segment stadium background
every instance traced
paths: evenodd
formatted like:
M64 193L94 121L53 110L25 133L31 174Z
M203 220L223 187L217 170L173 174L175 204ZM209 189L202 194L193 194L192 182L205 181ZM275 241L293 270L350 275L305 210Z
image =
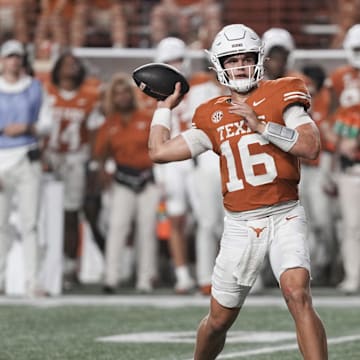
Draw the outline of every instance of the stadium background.
M152 297L135 296L130 292L110 298L89 294L74 294L46 299L28 300L16 297L0 298L0 360L78 359L157 360L173 359L185 360L191 356L194 338L193 330L207 309L207 299L195 296L173 297L166 293L157 294ZM294 53L295 69L310 63L321 63L328 71L345 62L343 50L331 47L332 40L338 29L336 22L336 1L316 0L308 1L270 0L236 1L223 1L223 23L243 22L254 28L260 34L270 27L277 26L287 28L295 38L297 48ZM262 343L259 338L228 344L221 359L300 359L294 344L294 330L277 288L267 296L250 296L248 304L230 336L236 337L240 331L248 335L259 329L268 332L273 339L265 338ZM73 49L75 54L85 59L90 72L107 81L113 72L120 70L130 72L136 67L152 60L154 52L149 46L147 15L155 0L131 1L139 15L129 23L129 48L102 47L103 44L93 43L91 47ZM357 295L350 298L340 297L331 289L314 290L315 302L319 303L319 310L328 330L331 359L340 360L355 360L360 358L358 313L360 304L360 299ZM13 296L22 292L21 244L15 243L8 271L8 281L13 287ZM84 263L84 279L90 282L96 278L96 272L101 266L90 242L88 249L92 265ZM120 343L98 342L99 337L131 333L138 337L138 344L128 340ZM152 342L140 341L142 332L158 333L165 339L164 332L171 332L172 341ZM202 67L203 51L191 50L190 55L194 71ZM48 70L51 64L34 62L35 69ZM55 278L45 280L53 284L60 280L60 273L53 272ZM56 262L49 259L48 266L56 266ZM55 286L52 293L57 294L59 289ZM50 224L47 230L54 228ZM52 246L56 249L56 240ZM59 214L52 215L58 219Z
M320 64L328 72L347 61L343 49L334 47L333 40L341 29L340 24L336 22L342 14L339 10L339 2L322 0L309 1L259 0L249 2L225 0L221 2L221 9L222 23L244 22L261 34L271 27L282 27L288 29L295 39L296 47L292 55L294 68L300 70L304 65L313 64ZM123 1L127 18L128 43L126 47L111 47L109 34L97 33L91 30L86 38L86 46L72 49L75 54L84 60L89 74L97 77L104 81L108 81L115 72L122 71L130 74L138 66L153 61L155 50L150 43L150 31L149 18L151 10L158 1L150 0L138 1ZM61 293L61 258L59 248L62 234L57 232L58 236L52 240L47 249L44 272L44 280L46 287L53 295ZM81 278L84 282L94 282L98 281L102 271L102 259L91 239L90 233L85 223L83 234L83 254ZM7 274L7 292L11 294L21 294L23 290L23 276L21 242L15 242L10 257ZM30 42L27 46L35 73L46 73L50 71L56 58L56 52L47 59L37 59L34 54L34 44ZM205 52L201 50L190 49L189 54L192 72L202 70L204 66ZM61 220L61 215L55 212L47 211L47 220L42 219L43 241L46 242L46 233L51 231L54 226L53 219ZM40 1L27 0L28 10L36 14L40 12ZM36 20L31 20L29 26L30 33L28 38L34 38L35 34ZM3 0L4 6L0 12L4 16L5 5L13 3L7 0ZM48 186L61 186L58 184L48 184ZM34 15L29 19L37 19ZM55 195L54 189L50 192ZM51 210L59 207L53 206ZM61 198L55 201L61 202Z

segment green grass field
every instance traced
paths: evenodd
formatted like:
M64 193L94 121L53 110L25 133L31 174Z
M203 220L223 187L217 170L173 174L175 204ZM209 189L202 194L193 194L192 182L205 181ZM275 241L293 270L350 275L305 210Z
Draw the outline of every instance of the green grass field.
M208 299L198 296L177 296L160 294L149 296L129 295L109 297L89 295L65 296L57 298L34 300L13 299L4 297L0 298L0 360L169 360L191 360L195 333L199 320L206 314ZM279 295L250 296L237 321L229 333L227 345L218 359L290 360L301 359L296 346L293 323ZM329 360L360 360L360 297L329 297L322 295L315 298L316 306L325 324L329 340Z

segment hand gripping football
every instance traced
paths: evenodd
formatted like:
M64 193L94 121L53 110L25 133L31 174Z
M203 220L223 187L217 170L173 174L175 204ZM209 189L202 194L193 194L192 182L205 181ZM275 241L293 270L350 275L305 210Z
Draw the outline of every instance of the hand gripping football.
M133 72L132 76L137 86L146 94L158 100L163 100L173 93L177 82L181 82L181 93L186 94L189 90L189 84L185 77L176 69L169 65L161 63L149 63L136 68Z

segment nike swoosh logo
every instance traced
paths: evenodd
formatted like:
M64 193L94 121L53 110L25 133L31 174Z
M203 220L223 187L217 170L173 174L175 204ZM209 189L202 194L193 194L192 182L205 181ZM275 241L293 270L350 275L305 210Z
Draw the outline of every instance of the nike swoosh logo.
M258 101L253 101L253 106L255 107L259 105L267 99L265 98L262 99Z
M293 215L295 216L286 216L285 220L286 219L288 221L294 218L298 217L298 215Z

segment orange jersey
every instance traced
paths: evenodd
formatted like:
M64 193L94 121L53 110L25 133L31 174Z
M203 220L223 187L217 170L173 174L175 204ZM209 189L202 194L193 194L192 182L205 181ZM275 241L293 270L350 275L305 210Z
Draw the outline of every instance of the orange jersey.
M355 138L359 135L360 131L360 103L359 105L347 108L337 112L336 115L336 121L334 127L335 131L342 137Z
M360 103L359 105L347 108L337 112L336 115L334 127L334 131L342 138L353 139L357 139L360 134ZM360 148L358 145L357 150L355 157L356 161L360 161Z
M340 97L343 90L348 87L356 87L356 85L360 86L360 74L359 70L355 69L350 65L346 65L339 68L334 71L330 76L331 86L334 90L337 96Z
M112 5L112 1L110 0L93 0L91 5L101 9L109 9Z
M62 9L62 16L67 20L71 20L74 14L75 1L73 0L70 0L66 1L64 6ZM49 3L49 9L51 12L63 2L62 0L50 0Z
M344 108L349 107L360 104L360 71L348 65L339 68L334 71L331 75L328 81L328 85L332 88L337 98L338 98L340 107Z
M152 162L148 154L148 139L153 112L142 110L137 110L132 115L127 125L124 125L121 120L121 115L117 114L108 117L103 125L98 131L96 137L94 151L95 156L102 157L109 152L116 162L118 164L141 170L152 167Z
M53 112L53 125L48 143L48 147L54 151L62 153L78 151L83 145L88 143L88 127L87 120L90 113L92 111L98 100L98 93L94 91L93 87L90 88L86 85L82 86L76 93L75 95L68 99L62 96L58 88L52 84L48 84L47 89Z
M322 150L329 151L334 151L334 144L333 144L326 140L322 133L322 122L329 121L328 116L328 112L330 100L330 94L326 88L321 88L312 98L310 112L312 118L316 124L319 130L321 139L321 144ZM315 160L301 159L301 162L307 164L307 165L318 166L320 162L320 155Z
M177 0L175 1L178 6L188 6L196 4L200 1L198 0Z
M234 114L230 114L228 110L231 105L231 97L223 96L211 100L199 106L195 113L193 120L193 126L204 131L212 142L213 149L220 157L220 162L222 182L222 190L225 208L231 211L243 211L252 210L279 203L298 199L298 184L300 176L298 158L288 153L284 152L248 127L245 120ZM283 111L292 104L300 104L306 108L310 107L310 96L303 81L297 78L282 78L274 81L263 81L256 90L252 92L246 101L254 110L257 114L259 119L266 122L273 122L285 125L283 118Z
M326 119L328 115L328 111L330 104L331 98L330 100L330 95L326 88L322 88L314 95L312 99L312 103L310 111L312 115L313 120L318 124L319 124Z

